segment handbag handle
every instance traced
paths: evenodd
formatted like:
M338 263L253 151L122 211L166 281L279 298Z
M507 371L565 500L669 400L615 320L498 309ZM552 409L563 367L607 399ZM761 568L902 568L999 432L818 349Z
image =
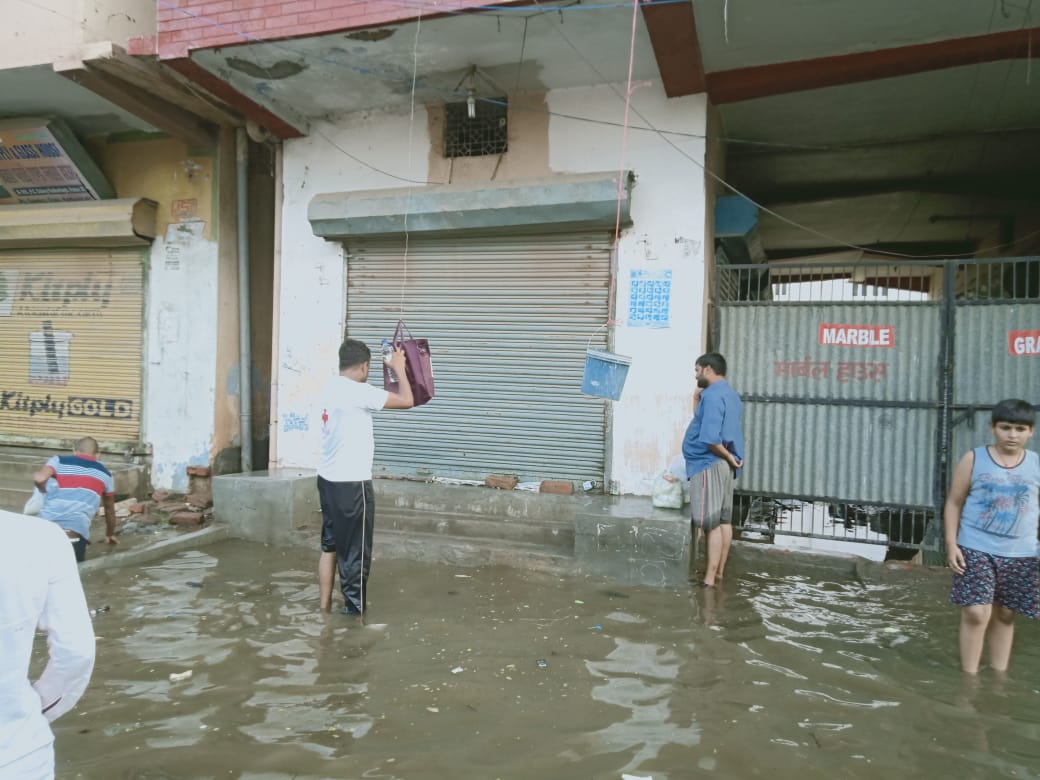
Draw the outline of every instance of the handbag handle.
M407 334L408 339L413 339L409 329L408 329L403 320L399 319L399 320L395 329L391 344L396 348L403 343L403 336Z

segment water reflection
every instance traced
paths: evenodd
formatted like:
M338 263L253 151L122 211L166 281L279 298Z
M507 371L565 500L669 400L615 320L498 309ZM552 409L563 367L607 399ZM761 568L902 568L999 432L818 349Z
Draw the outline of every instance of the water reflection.
M674 682L678 677L680 658L676 651L663 649L653 644L615 638L615 648L602 661L586 661L586 667L591 675L603 681L592 690L592 698L630 711L627 717L587 736L588 752L631 752L632 757L621 769L625 772L638 769L658 756L665 745L694 746L700 741L700 731L695 723L674 723L670 701L678 692Z
M868 582L797 570L729 571L724 585L714 590L630 588L491 567L469 569L382 560L372 583L373 619L388 626L379 632L318 613L313 553L231 542L174 557L148 569L89 573L85 581L89 601L112 606L95 620L100 650L94 680L79 709L57 723L59 775L63 778L250 778L384 778L388 780L454 780L652 777L657 780L706 776L779 780L835 777L870 780L882 777L1037 778L1040 765L1040 656L1036 624L1022 623L1011 675L963 680L956 663L956 615L946 602L947 580L929 576ZM169 675L191 670L191 678L172 682Z

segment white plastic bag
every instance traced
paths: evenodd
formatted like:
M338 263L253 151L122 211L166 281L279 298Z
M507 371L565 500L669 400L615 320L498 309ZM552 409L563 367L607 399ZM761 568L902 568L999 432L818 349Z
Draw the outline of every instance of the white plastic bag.
M32 494L25 504L23 509L22 514L36 516L44 508L45 496L38 488L34 487Z
M655 507L681 509L684 503L683 485L667 470L662 472L655 478L652 491L652 505Z

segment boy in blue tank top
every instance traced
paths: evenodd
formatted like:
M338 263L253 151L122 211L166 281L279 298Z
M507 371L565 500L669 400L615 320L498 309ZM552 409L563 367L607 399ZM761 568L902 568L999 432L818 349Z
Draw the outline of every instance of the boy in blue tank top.
M954 573L950 601L962 607L959 631L960 658L963 671L973 675L978 671L984 643L988 643L990 667L1002 673L1008 668L1013 642L1015 612L1035 619L1040 611L1040 588L1038 584L1038 521L1040 517L1040 456L1025 448L1035 429L1035 412L1031 404L1014 398L999 402L990 416L993 444L966 452L955 469L944 509L944 526L948 565Z

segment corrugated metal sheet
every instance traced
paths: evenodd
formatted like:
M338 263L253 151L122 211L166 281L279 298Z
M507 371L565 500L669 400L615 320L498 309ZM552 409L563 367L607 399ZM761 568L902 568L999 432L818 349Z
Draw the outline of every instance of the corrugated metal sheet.
M494 237L468 239L411 239L405 260L402 241L349 243L347 266L347 334L368 343L375 353L382 338L390 337L400 315L415 335L430 339L436 387L435 399L417 410L376 416L376 474L406 476L439 476L479 480L491 473L516 474L522 481L549 478L577 480L604 480L606 402L580 394L586 346L605 347L610 256L607 236L600 233L586 235ZM371 382L381 384L380 372L373 369Z
M75 251L0 252L0 440L15 443L51 442L56 439L72 440L88 434L106 443L137 443L140 433L142 354L142 251L79 250Z
M953 472L960 458L969 450L992 443L993 439L989 426L991 412L991 408L995 402L989 402L985 408L973 412L969 412L966 418L955 416L959 423L953 427L952 434L951 451L949 457L948 476L952 477ZM994 401L1002 400L1006 396L1002 396ZM1035 440L1030 446L1035 448Z
M805 398L889 401L936 402L938 392L935 372L940 354L940 309L938 304L848 304L823 302L810 304L752 304L720 306L721 351L729 362L729 380L742 394ZM886 348L821 344L821 325L874 326L891 326L894 345Z
M1020 398L1040 404L1040 356L1013 355L1009 346L1009 331L1040 331L1040 303L1010 303L1004 304L958 304L956 308L956 334L954 347L956 380L954 384L954 403L990 406L1005 398Z
M935 430L939 411L911 409L781 403L749 402L745 404L743 420L746 438L747 464L737 484L739 490L778 496L784 495L839 498L851 502L931 506L935 455Z
M747 402L744 419L748 464L738 484L740 490L778 495L829 497L861 503L899 503L929 507L932 502L936 409L899 408L898 403L938 403L936 372L940 351L940 307L936 304L857 304L820 302L809 304L741 304L720 306L721 350L729 362L728 380L744 396L802 400L790 403ZM821 326L889 326L892 346L856 346L822 343ZM889 406L866 406L862 403L893 403Z

